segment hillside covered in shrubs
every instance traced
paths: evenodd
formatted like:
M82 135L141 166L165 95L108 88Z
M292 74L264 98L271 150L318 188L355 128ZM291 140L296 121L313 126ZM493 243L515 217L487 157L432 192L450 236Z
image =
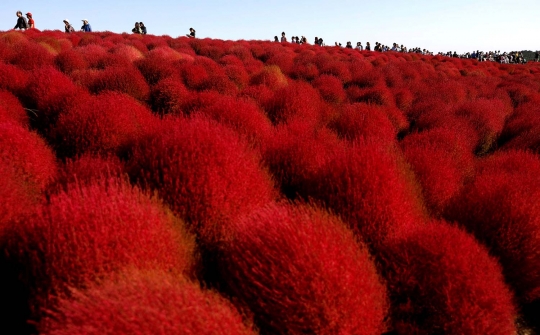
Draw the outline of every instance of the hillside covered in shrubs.
M229 41L102 33L31 32L0 32L0 334L308 334L327 335L436 334L498 335L531 334L540 324L540 65L513 65L404 53L388 53L260 41Z

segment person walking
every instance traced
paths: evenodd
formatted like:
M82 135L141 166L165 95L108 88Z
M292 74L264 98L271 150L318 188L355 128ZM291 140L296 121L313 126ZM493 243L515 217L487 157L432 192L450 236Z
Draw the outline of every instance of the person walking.
M133 29L132 30L133 33L136 34L142 34L142 31L141 31L139 22L135 22L135 25Z
M65 25L65 31L66 33L70 33L75 32L75 30L71 24L70 24L68 19L64 19L66 20L63 20L63 22Z
M32 17L32 13L28 12L27 14L26 12L28 27L30 29L35 29L35 23Z
M147 33L147 29L144 24L145 23L141 22L139 24L141 31L142 34L146 35Z
M83 19L82 22L83 22L83 26L81 27L81 31L86 32L92 32L92 29L87 19Z
M191 28L189 29L190 31L190 33L186 35L187 37L192 38L196 38L196 33L195 29Z
M23 15L21 11L17 11L16 14L18 18L15 27L12 29L17 29L24 30L28 29L28 23L25 17L23 17Z

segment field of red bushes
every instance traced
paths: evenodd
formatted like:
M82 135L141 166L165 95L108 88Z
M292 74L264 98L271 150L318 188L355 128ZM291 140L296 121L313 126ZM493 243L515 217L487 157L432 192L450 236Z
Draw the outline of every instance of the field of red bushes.
M418 54L364 52L348 49L255 41L229 41L102 33L33 32L0 32L0 334L303 334L332 335L431 334L499 335L534 334L540 322L540 64L509 65Z

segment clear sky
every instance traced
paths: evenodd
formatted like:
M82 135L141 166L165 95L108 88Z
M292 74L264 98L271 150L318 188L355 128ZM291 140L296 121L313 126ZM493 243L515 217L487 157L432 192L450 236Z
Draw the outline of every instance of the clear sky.
M68 18L77 30L82 24L80 19L88 19L94 30L106 30L116 32L130 32L135 21L143 21L151 34L177 36L186 34L191 26L197 30L197 37L207 37L232 40L245 39L271 39L285 30L287 36L306 36L311 44L315 36L323 37L326 44L362 41L379 42L390 45L394 42L411 47L421 47L436 52L440 51L501 50L540 50L540 0L344 0L325 1L319 0L276 0L272 1L254 0L128 0L0 0L0 30L12 29L16 22L15 11L33 12L37 29L63 29L62 19Z

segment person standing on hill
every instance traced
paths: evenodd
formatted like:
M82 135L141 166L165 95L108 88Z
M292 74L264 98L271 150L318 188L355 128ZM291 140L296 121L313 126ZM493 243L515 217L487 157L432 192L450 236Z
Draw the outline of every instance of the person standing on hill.
M346 48L351 49L353 49L352 42L348 41L346 45Z
M26 19L27 18L24 18L22 13L21 11L17 11L16 14L18 18L17 21L17 23L13 29L17 29L24 30L28 29L28 23Z
M363 51L364 48L363 47L361 43L362 42L357 42L356 50L357 49L359 51Z
M87 19L83 19L82 22L83 20L83 26L81 27L81 31L86 32L92 32L92 29Z
M70 24L68 19L67 19L63 20L63 21L65 25L65 31L66 33L70 33L75 32L75 30L71 24Z
M371 51L371 49L370 42L366 42L366 45L365 50L367 51Z
M187 37L192 38L196 38L196 33L195 29L191 28L189 29L190 31L190 33L186 35Z
M32 17L32 13L29 12L25 15L27 16L28 28L31 29L35 29L35 23Z
M278 36L275 36L274 38L274 42L279 42Z
M142 34L142 31L141 31L139 22L135 22L135 25L133 29L132 30L133 33L136 34Z
M140 21L139 26L140 24L141 33L144 35L148 34L147 33L147 29L142 21L141 23Z
M285 35L285 32L282 32L281 37L281 41L282 43L287 42L287 39Z

